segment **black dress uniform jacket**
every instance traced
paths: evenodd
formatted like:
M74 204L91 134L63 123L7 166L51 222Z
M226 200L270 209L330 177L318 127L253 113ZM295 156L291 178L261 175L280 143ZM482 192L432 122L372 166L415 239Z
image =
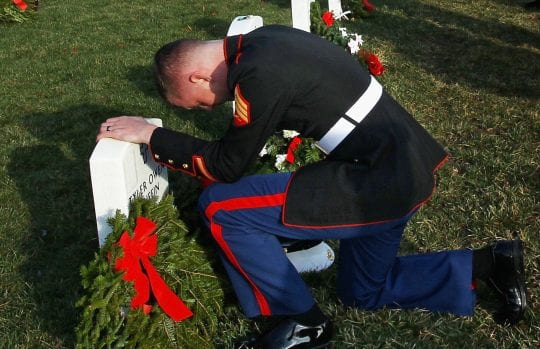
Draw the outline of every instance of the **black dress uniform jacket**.
M323 138L327 133L363 95L374 78L344 49L315 35L288 27L273 25L259 28L247 34L224 38L224 53L228 66L228 87L235 97L235 111L229 127L221 140L207 141L163 128L155 129L150 144L155 160L173 168L212 180L228 182L237 180L255 160L268 138L275 132L283 129L296 130L304 137ZM444 150L409 113L383 90L375 104L361 121L328 155L325 160L303 167L293 175L288 186L283 213L283 223L292 226L321 227L368 224L399 218L418 207L430 197L434 187L434 172L447 157Z

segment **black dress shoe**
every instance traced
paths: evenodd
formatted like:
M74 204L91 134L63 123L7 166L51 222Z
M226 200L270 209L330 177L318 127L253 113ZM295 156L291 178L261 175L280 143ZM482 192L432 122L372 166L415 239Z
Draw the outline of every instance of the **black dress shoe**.
M267 332L256 338L249 339L239 344L238 349L283 349L287 348L296 349L311 348L316 349L331 348L330 341L333 335L333 327L331 321L328 320L317 326L308 326L302 325L290 318L286 318L280 322L273 328Z
M516 324L521 320L527 306L527 295L524 277L523 248L523 244L521 240L511 240L507 241L498 241L492 245L493 263L493 272L487 281L488 285L496 292L502 302L502 306L495 315L495 320L500 323L507 324Z

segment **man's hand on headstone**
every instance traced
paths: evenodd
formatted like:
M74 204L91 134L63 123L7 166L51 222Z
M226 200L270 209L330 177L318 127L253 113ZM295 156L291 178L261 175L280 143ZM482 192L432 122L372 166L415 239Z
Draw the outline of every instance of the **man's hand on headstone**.
M96 140L97 141L103 138L111 138L129 142L142 144L140 143L149 144L151 136L157 126L151 124L142 117L134 116L120 116L118 117L110 118L101 124Z

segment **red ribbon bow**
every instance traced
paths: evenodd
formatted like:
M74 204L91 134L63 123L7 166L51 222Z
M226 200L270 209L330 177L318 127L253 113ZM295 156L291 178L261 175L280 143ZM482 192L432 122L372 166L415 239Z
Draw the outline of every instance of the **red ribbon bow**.
M12 0L12 3L18 8L22 11L24 11L26 10L28 6L25 2L24 0Z
M295 160L295 156L294 153L297 148L302 141L303 140L299 137L297 136L293 138L289 144L287 152L286 160L290 163L293 164Z
M136 293L131 302L131 307L134 309L141 307L146 315L151 311L152 307L147 303L150 297L150 288L157 302L166 314L176 321L181 321L193 315L191 311L175 293L170 289L149 260L149 257L157 255L157 235L152 235L156 228L156 224L152 221L144 217L139 216L136 220L133 237L132 239L128 232L124 231L118 243L123 249L124 254L122 258L117 259L115 266L116 271L126 271L123 280L127 281L133 281ZM144 268L141 267L141 261Z

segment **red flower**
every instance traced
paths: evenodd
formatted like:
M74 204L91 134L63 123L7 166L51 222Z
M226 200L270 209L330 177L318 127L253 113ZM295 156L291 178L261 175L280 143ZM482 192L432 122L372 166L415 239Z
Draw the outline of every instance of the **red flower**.
M334 19L334 18L332 13L328 11L324 11L322 15L322 19L325 24L325 25L329 27L333 25Z
M377 56L373 53L365 50L360 50L359 52L359 56L365 61L371 74L375 76L379 76L383 74L384 70L384 67Z
M377 56L375 54L371 53L370 52L366 60L367 65L368 63L368 68L373 75L376 76L382 75L384 71L384 67Z
M24 0L12 0L12 2L19 10L24 11L26 10L28 6L25 2Z
M367 0L362 0L363 8L368 12L372 12L375 8L376 7Z

